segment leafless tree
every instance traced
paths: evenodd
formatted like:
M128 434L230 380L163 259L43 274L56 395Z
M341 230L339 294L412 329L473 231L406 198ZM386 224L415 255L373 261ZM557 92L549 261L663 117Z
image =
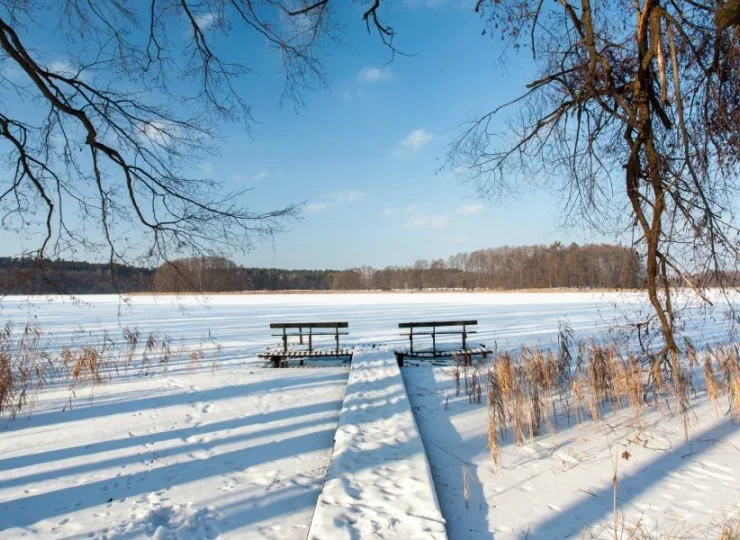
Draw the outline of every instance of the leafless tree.
M259 238L279 232L299 212L296 204L269 211L253 211L245 205L246 190L227 193L222 182L197 174L201 160L215 149L221 123L230 121L253 124L249 101L257 97L244 90L249 75L248 52L228 45L231 38L248 33L270 46L281 59L286 81L281 98L302 107L305 91L325 85L321 59L324 45L334 39L338 28L328 1L268 0L147 0L133 3L120 0L0 0L0 216L2 229L36 238L34 247L25 253L41 262L54 256L98 252L111 261L129 261L140 256L167 260L178 254L213 254L247 249ZM357 13L392 48L393 31L377 18L378 1ZM64 55L36 47L39 35L56 33L68 45Z
M557 242L549 246L540 245L511 247L507 246L456 254L446 260L438 259L431 261L421 260L410 266L391 266L380 270L366 267L349 269L335 274L332 289L355 289L398 290L429 289L477 289L500 290L567 288L637 289L643 287L643 269L638 255L634 250L614 245L588 245L580 246L574 243L566 247Z
M665 342L656 358L667 361L678 349L676 314L676 281L709 302L705 292L706 278L720 284L723 271L736 269L740 253L736 217L740 164L740 29L737 25L740 12L737 0L617 0L597 3L590 0L558 0L553 4L538 0L477 0L475 10L485 19L489 31L503 36L510 48L526 49L534 59L538 73L518 98L476 119L453 145L449 164L470 174L485 195L500 196L527 183L554 185L566 194L568 215L585 219L592 227L603 230L605 223L633 232L635 245L644 256L647 288L654 315L642 324L657 324ZM516 109L506 130L497 126L497 114L508 107Z

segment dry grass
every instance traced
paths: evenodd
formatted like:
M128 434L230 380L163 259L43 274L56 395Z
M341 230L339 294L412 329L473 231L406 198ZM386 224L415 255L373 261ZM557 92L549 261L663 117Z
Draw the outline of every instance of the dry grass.
M498 471L500 467L501 454L500 453L499 438L497 426L497 420L493 413L489 412L488 426L487 433L488 443L491 455L493 470Z
M736 421L740 420L740 352L736 343L722 348L717 355L720 360L720 368L725 375L725 380L726 388L729 400L729 408L734 420Z
M53 368L52 364L42 345L42 335L37 326L27 324L17 338L8 322L0 335L0 414L6 413L11 420L25 409L33 406L38 390L46 385L49 375Z
M693 374L703 365L707 395L719 416L720 400L727 398L729 412L736 420L740 419L740 354L737 344L698 351L688 340L685 354L670 357L668 365L652 356L639 357L623 350L615 344L599 345L593 342L575 342L568 327L560 327L557 352L535 348L522 347L518 353L498 351L492 360L482 367L458 361L453 373L457 395L463 386L470 403L480 403L481 379L486 385L488 436L494 470L500 467L500 441L505 440L510 428L516 446L521 446L541 435L544 429L555 434L559 417L575 418L576 424L588 420L597 423L612 411L629 411L631 426L641 430L641 420L647 406L657 407L660 412L665 406L681 415L686 441L690 438L694 422L691 399L697 392Z
M52 383L66 384L69 389L70 397L65 408L72 406L72 398L81 387L93 388L111 379L113 372L128 371L130 375L148 375L152 369L167 371L173 358L187 363L187 368L191 371L195 370L206 356L206 350L214 350L212 369L215 369L222 348L209 336L209 340L194 347L186 347L183 343L173 352L171 337L160 338L152 332L143 339L140 331L136 328L123 327L119 341L112 338L107 331L96 335L81 328L71 339L71 343L57 346L52 335L43 333L39 327L29 324L17 333L8 323L0 332L0 415L5 415L12 420L22 411L30 412L33 408L40 390Z
M720 525L720 530L718 540L740 540L740 519L731 519Z
M704 363L704 378L708 396L713 406L718 421L720 416L719 407L720 384L717 378L713 367L711 354L707 354Z

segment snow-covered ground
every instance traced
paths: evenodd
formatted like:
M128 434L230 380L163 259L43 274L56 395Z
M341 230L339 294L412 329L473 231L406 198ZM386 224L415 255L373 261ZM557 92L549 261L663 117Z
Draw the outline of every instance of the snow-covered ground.
M664 408L662 412L652 409L645 413L637 426L633 424L630 410L607 415L598 423L586 422L576 426L573 419L560 418L555 435L545 434L518 448L511 439L501 442L501 469L494 473L487 441L487 404L471 404L464 391L457 397L451 368L403 368L403 374L431 467L450 539L458 539L587 538L719 539L718 525L740 518L740 426L725 415L727 402L725 397L719 420L703 391L694 399L689 442L685 442L682 419ZM614 530L614 490L612 481L615 461L617 466L617 535Z
M113 381L96 389L94 402L77 402L72 410L62 411L69 394L64 389L44 393L32 416L15 419L0 434L0 537L107 538L300 538L304 538L327 470L348 372L342 368L274 370L229 366L212 373L209 368L193 374Z
M73 399L67 386L53 383L41 393L33 413L0 423L0 536L142 538L305 538L326 476L348 375L347 368L269 370L255 355L279 340L270 335L269 322L311 320L348 321L350 335L342 338L342 347L395 349L406 345L396 323L416 320L476 318L480 324L474 341L499 348L554 343L559 322L567 318L579 338L591 337L627 317L640 319L645 300L638 294L562 293L512 293L221 295L208 298L133 296L127 304L115 296L82 297L74 302L60 297L4 298L0 304L0 323L11 321L17 329L31 320L44 332L43 342L51 348L100 340L106 331L112 340L119 340L122 327L139 328L143 341L150 332L188 346L223 347L217 358L207 355L195 368L182 359L149 370L121 372L93 390L78 386ZM585 527L596 531L609 518L611 463L604 430L615 448L631 434L608 420L597 428L586 424L540 440L529 448L503 447L503 471L492 475L485 438L485 409L451 398L450 411L443 406L450 382L442 369L416 368L406 382L451 539L527 534L550 538ZM681 442L679 424L661 421L641 435L649 442L629 444L633 459L620 462L620 497L627 519L644 514L650 519L679 512L702 525L733 509L740 472L740 444L734 424L713 421L699 403L694 441L688 447ZM727 323L720 309L704 317L688 318L685 328L697 345L727 340ZM380 387L364 397L385 401ZM467 509L465 503L463 475L469 488ZM398 486L385 486L389 494Z

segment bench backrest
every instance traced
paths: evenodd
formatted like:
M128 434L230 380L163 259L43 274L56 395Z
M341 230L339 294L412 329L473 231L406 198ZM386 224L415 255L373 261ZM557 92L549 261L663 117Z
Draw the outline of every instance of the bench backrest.
M348 322L309 322L301 323L291 322L289 323L271 323L269 328L273 329L304 328L348 328Z
M460 326L477 325L477 320L463 320L459 321L444 321L422 322L415 322L399 323L398 328L403 328L436 327L453 326Z

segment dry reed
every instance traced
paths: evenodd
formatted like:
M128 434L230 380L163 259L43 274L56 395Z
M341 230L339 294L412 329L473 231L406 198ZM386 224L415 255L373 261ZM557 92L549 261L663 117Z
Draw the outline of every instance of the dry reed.
M146 375L152 367L159 366L166 371L173 356L188 362L188 370L194 370L206 356L202 341L197 348L189 349L183 344L173 353L170 337L161 338L151 332L140 349L141 334L137 328L123 327L121 333L121 339L118 343L105 329L100 335L81 329L76 330L70 342L60 346L55 345L51 334L44 334L39 327L29 324L17 333L9 323L0 330L0 414L12 420L22 411L31 411L36 403L39 391L53 382L67 383L71 395L64 409L72 406L72 398L80 387L95 387L110 379L122 367L127 370L135 366L139 374ZM214 370L222 347L210 338L215 350L212 366Z
M540 435L544 425L550 433L555 433L559 414L575 417L576 424L588 419L597 423L610 411L629 410L632 426L639 430L645 407L654 406L661 412L673 402L683 421L684 435L688 441L693 425L691 397L697 395L693 373L703 363L707 393L719 417L719 401L723 395L728 399L730 415L740 420L740 351L736 344L699 351L686 339L686 354L670 356L666 362L652 355L640 357L630 352L623 352L616 343L601 345L591 342L575 342L570 331L560 327L557 352L522 346L518 354L498 350L488 365L486 374L487 432L494 470L498 469L501 457L500 444L510 427L516 445L520 446ZM458 360L453 373L458 395L462 378L470 403L480 403L480 372L478 366L470 367Z

